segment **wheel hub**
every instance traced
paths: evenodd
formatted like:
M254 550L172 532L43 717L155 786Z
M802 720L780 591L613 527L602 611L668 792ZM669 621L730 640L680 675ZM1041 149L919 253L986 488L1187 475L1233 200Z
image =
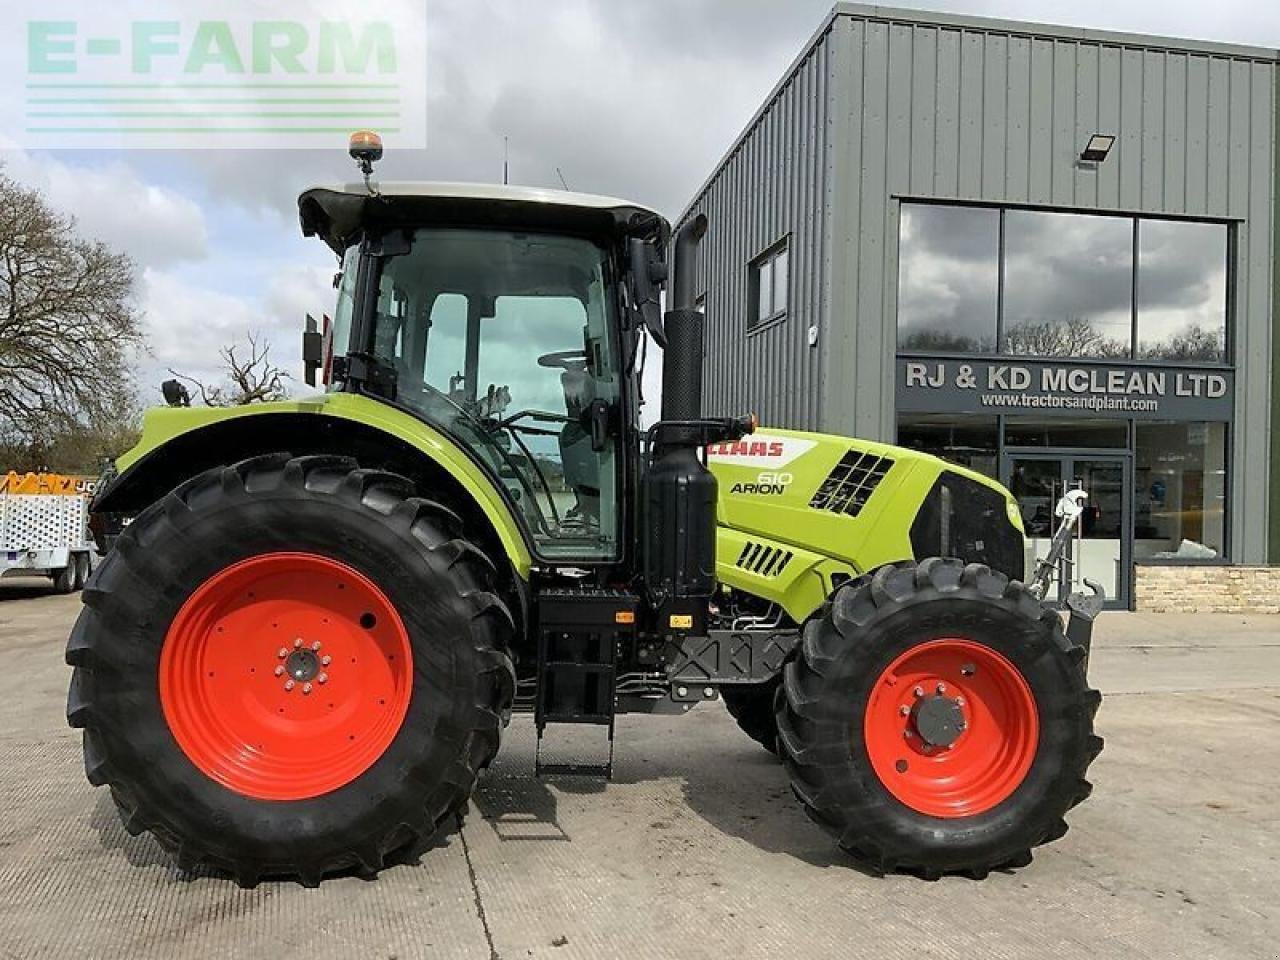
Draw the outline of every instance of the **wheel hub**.
M318 655L310 649L303 648L296 650L288 656L285 662L286 673L294 680L298 682L308 682L316 678L320 670L320 660Z
M937 694L933 694L916 701L910 716L912 727L927 746L934 748L949 748L954 744L967 727L959 699Z

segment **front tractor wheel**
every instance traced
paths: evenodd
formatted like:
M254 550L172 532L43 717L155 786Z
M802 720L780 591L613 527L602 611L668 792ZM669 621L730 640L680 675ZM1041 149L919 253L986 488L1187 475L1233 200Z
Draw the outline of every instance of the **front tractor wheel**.
M210 471L174 491L131 523L91 580L66 655L74 670L68 704L68 721L83 729L86 772L94 785L107 784L129 832L151 831L185 868L209 864L249 886L264 877L292 877L310 885L342 869L373 874L390 858L427 842L444 820L465 805L478 771L492 759L513 693L510 614L491 590L492 567L462 536L457 518L440 505L413 497L408 481L340 458L277 455Z
M979 565L937 558L882 569L842 588L825 610L807 625L796 655L786 666L778 711L778 745L796 793L812 819L829 830L848 853L879 872L899 870L933 878L950 872L982 877L991 870L1026 865L1034 848L1066 833L1065 813L1090 794L1086 770L1103 745L1092 729L1100 695L1088 687L1084 669L1085 650L1066 639L1059 616L1036 602L1023 585Z

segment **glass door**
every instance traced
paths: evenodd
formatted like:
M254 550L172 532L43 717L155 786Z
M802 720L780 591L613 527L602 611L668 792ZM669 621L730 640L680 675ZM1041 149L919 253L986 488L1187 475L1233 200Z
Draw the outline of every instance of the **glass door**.
M1024 569L1028 578L1032 576L1038 560L1047 554L1056 523L1053 509L1065 490L1063 457L1044 454L1006 455L1002 479L1017 501L1021 514L1026 537L1025 544ZM1052 600L1061 598L1065 559L1057 568L1046 597Z
M1127 479L1128 458L1112 457L1066 458L1070 488L1084 489L1089 495L1084 514L1069 554L1070 591L1086 589L1083 582L1087 578L1101 584L1106 591L1109 606L1128 608L1131 539L1128 534L1132 529L1130 495L1132 485Z
M1128 608L1132 518L1128 458L1114 455L1077 455L1062 453L1009 453L1004 458L1004 481L1020 506L1026 537L1025 568L1029 577L1038 559L1046 555L1058 521L1053 508L1066 489L1084 489L1089 495L1080 526L1059 564L1046 597L1063 603L1070 592L1086 589L1083 582L1086 578L1100 583L1106 591L1108 608Z

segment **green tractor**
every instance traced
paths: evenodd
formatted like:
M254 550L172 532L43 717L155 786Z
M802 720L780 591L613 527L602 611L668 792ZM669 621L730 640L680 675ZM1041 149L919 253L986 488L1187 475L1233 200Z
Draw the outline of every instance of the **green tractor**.
M617 713L675 713L721 697L746 733L777 754L806 813L870 870L977 876L1029 862L1032 849L1065 833L1064 814L1090 793L1085 771L1102 746L1092 727L1100 698L1085 679L1095 598L1075 597L1069 626L1040 600L1052 570L1044 562L1024 586L1024 539L1017 505L999 484L925 454L843 437L757 428L752 417L710 418L701 411L703 318L693 304L694 255L707 220L695 217L674 234L659 213L620 200L522 188L447 184L372 185L369 175L381 145L367 136L352 142L365 184L302 193L302 231L323 239L341 259L333 327L303 335L309 380L319 373L327 391L300 399L231 409L190 409L170 383L169 406L148 413L142 440L104 476L92 507L95 534L113 545L84 592L84 607L68 642L70 724L81 729L88 781L107 786L130 833L151 832L183 868L214 867L247 886L270 877L315 884L336 871L368 875L419 854L464 808L514 711L532 711L539 741L559 724L596 724L611 746ZM646 336L664 345L662 420L642 430L640 380ZM608 766L542 763L539 774L608 774ZM1055 550L1070 536L1070 501Z

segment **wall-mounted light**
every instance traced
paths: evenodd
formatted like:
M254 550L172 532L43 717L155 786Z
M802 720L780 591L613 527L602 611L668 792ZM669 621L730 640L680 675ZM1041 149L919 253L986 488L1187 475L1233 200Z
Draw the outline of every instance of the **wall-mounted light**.
M1100 162L1106 159L1115 141L1115 137L1111 135L1093 134L1080 156L1081 161L1092 162Z

